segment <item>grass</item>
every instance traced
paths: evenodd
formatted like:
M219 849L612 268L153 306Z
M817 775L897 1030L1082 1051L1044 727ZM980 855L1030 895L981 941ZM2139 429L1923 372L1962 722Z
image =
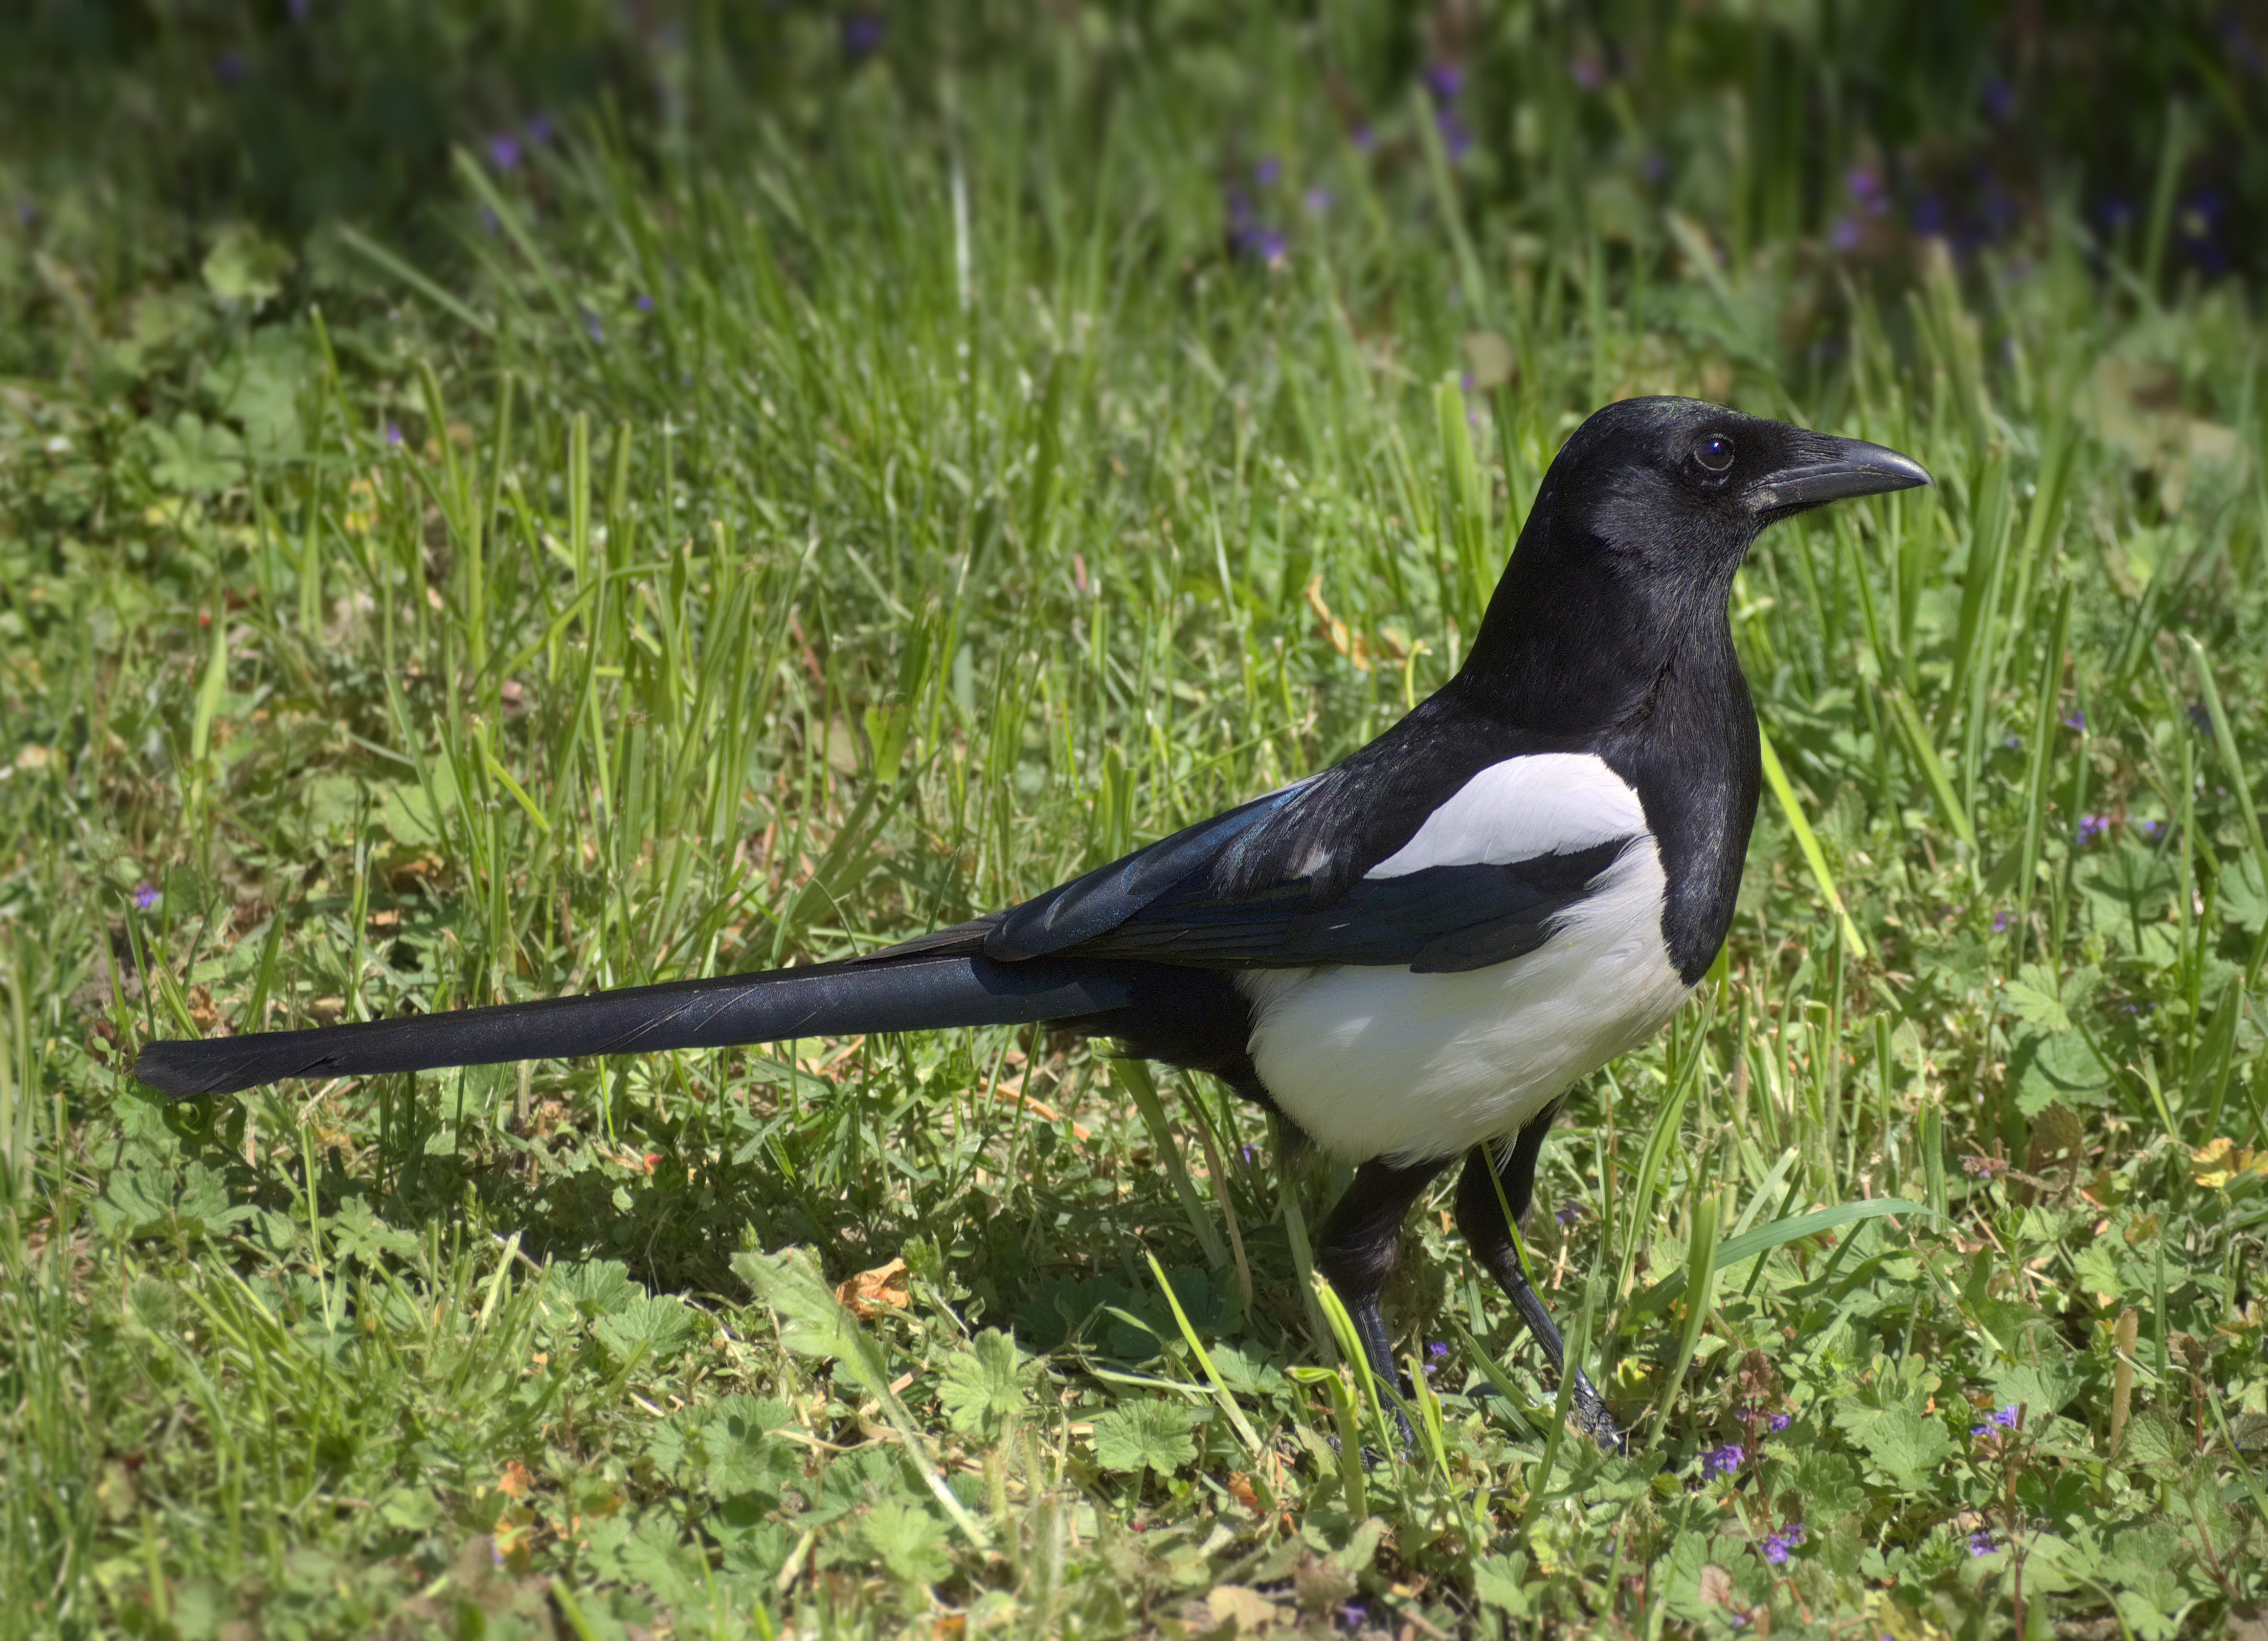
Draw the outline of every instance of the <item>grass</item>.
M1725 258L1708 217L1650 208L1640 232L1477 206L1418 104L1388 108L1367 151L1339 130L1299 36L1257 22L1226 57L1162 61L1074 31L962 74L932 108L868 71L826 85L828 140L656 151L594 128L507 171L460 163L466 270L438 276L351 235L284 301L289 255L239 229L201 277L54 308L55 366L0 386L0 688L15 734L0 792L0 1365L2 1630L29 1634L1239 1634L1246 1631L2175 1636L2229 1624L2263 1598L2264 869L2257 774L2268 761L2261 327L2233 287L2178 288L2051 212L2016 256L1837 281L1792 239ZM1699 1004L1576 1093L1546 1154L1528 1252L1575 1350L1636 1428L1627 1461L1561 1436L1564 1396L1425 1203L1388 1309L1419 1371L1409 1452L1306 1266L1329 1170L1273 1175L1266 1123L1219 1092L1051 1037L988 1030L314 1085L167 1107L123 1073L144 1037L363 1018L835 956L1015 899L1353 748L1448 675L1557 442L1595 403L1642 391L1696 391L1907 450L1940 482L1773 530L1742 574L1734 621L1776 763L1730 944ZM1244 192L1285 245L1229 236L1230 106L1282 167Z

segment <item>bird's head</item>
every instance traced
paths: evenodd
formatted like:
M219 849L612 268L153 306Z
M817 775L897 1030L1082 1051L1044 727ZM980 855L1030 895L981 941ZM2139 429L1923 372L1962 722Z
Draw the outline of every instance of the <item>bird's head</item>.
M1565 442L1538 494L1535 515L1564 549L1605 556L1618 570L1649 580L1722 585L1764 526L1829 502L1929 484L1929 475L1912 460L1881 445L1818 433L1694 399L1653 397L1623 401L1596 412Z
M1912 460L1881 445L1814 432L1698 400L1653 396L1622 401L1594 413L1568 439L1550 466L1468 660L1468 681L1541 721L1570 724L1617 710L1623 684L1643 685L1663 656L1725 628L1725 609L1734 572L1764 526L1828 502L1930 484L1929 475Z

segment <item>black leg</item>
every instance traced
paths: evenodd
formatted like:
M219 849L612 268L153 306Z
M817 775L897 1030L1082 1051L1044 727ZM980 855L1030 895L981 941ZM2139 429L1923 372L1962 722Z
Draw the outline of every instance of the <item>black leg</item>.
M1333 1208L1322 1230L1315 1262L1348 1311L1373 1375L1389 1387L1402 1384L1380 1306L1380 1296L1393 1270L1401 1227L1412 1203L1451 1159L1398 1166L1377 1159L1361 1164L1350 1187Z
M1562 1337L1520 1264L1512 1228L1524 1214L1532 1196L1535 1167L1541 1145L1557 1107L1554 1104L1521 1130L1501 1166L1497 1166L1487 1146L1476 1147L1469 1155L1457 1190L1456 1218L1474 1255L1504 1288L1557 1371L1573 1373L1572 1398L1575 1425L1609 1451L1625 1452L1625 1441L1595 1388L1578 1367L1568 1368Z

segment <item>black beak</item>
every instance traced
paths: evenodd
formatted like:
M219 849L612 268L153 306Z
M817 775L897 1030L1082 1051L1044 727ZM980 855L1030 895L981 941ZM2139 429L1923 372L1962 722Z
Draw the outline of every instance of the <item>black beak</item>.
M1751 493L1751 507L1761 515L1777 519L1825 503L1932 484L1931 477L1920 465L1896 451L1864 441L1813 435L1803 457L1759 484Z

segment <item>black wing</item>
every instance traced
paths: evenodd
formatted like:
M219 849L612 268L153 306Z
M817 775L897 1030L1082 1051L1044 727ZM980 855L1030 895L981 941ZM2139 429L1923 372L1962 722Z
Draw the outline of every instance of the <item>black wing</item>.
M1580 901L1631 842L1629 838L1506 864L1444 865L1384 879L1359 878L1336 895L1313 876L1285 877L1251 892L1232 888L1252 864L1242 857L1270 820L1288 816L1310 781L1274 792L1204 821L1008 909L874 953L873 960L945 952L976 954L1011 963L1063 953L1218 968L1300 968L1331 963L1409 967L1419 972L1453 972L1491 966L1531 952L1549 938L1554 917Z
M1324 964L1404 966L1421 973L1458 972L1502 963L1536 949L1549 938L1554 916L1577 904L1632 840L1621 839L1566 854L1548 854L1513 863L1438 865L1396 877L1362 879L1327 907L1313 909L1307 884L1288 884L1240 901L1220 900L1200 876L1183 880L1111 929L1082 943L1081 953L1218 968L1300 968Z

